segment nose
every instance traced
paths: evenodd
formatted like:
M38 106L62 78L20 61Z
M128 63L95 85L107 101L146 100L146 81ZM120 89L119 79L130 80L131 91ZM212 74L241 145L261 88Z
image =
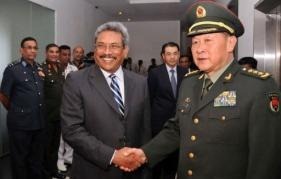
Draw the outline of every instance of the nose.
M109 47L111 46L105 46L105 52L104 50L105 54L111 54L112 52L111 48Z
M201 40L201 42L197 44L196 52L199 53L204 53L206 49L206 45L203 40L202 42Z

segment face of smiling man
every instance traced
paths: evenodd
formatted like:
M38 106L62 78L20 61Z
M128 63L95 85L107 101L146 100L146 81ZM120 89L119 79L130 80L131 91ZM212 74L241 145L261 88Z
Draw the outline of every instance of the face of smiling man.
M96 62L97 65L104 70L110 73L113 73L120 67L128 53L128 47L124 45L122 41L122 37L121 33L113 31L102 31L97 37L94 51L95 53L94 54Z

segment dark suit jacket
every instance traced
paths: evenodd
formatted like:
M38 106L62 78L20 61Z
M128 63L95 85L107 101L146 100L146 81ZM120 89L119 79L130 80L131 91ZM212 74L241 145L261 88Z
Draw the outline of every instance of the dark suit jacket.
M279 179L281 158L280 153L280 132L281 120L280 101L279 104L279 111L277 110L278 98L280 99L280 92L274 80L270 77L262 79L262 76L268 76L264 73L254 73L245 69L244 71L235 60L214 84L203 100L199 100L204 79L199 72L185 78L182 82L179 94L176 117L166 123L164 129L148 144L143 147L148 159L149 163L153 165L164 158L169 153L175 150L179 147L180 151L178 174L178 179L188 179L188 178L201 179ZM227 101L223 100L222 96L227 96L230 92L234 95L228 97ZM273 107L273 97L275 100L275 113ZM224 102L232 102L232 106Z
M116 167L110 164L111 159L115 149L119 149L125 146L134 147L138 147L147 142L150 138L151 134L149 113L150 113L148 93L146 79L130 71L124 70L125 102L125 118L121 117L111 91L101 70L95 65L90 67L69 75L65 83L61 110L63 138L74 148L74 154L72 172L72 179L91 179L95 178L114 179L129 178L141 178L142 169L132 173L125 174Z
M169 75L165 64L163 64L153 69L149 72L148 79L148 84L150 96L151 110L151 122L152 132L153 136L160 132L165 122L170 118L174 117L175 113L176 105L176 98L173 94L172 87L170 81ZM183 77L186 73L186 69L179 67L177 67L177 92L178 90L180 85Z

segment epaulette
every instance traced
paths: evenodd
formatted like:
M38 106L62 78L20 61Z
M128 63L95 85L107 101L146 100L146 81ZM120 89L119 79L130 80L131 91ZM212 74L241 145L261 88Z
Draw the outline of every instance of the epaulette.
M201 72L200 70L194 70L196 71L192 71L185 74L184 77L188 77L198 74L202 73Z
M8 63L8 67L13 67L15 65L20 63L22 61L20 60L16 60L14 61L9 64Z
M242 74L254 77L265 80L266 79L268 79L271 75L270 73L266 72L264 72L252 69L244 68L242 70Z

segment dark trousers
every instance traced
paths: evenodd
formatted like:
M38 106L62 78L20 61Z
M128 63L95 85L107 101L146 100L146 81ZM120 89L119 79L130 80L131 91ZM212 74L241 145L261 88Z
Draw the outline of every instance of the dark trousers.
M171 155L156 165L153 169L153 179L175 179L176 173L177 172L178 160L179 155L178 151L171 154Z
M47 144L45 156L45 168L46 168L48 172L50 177L55 175L56 172L57 174L58 168L57 170L58 151L60 143L60 138L61 132L60 121L58 120L56 121L48 122L47 125L46 129L47 139Z
M10 153L11 159L12 173L13 179L44 179L44 172L43 163L45 143L45 130L34 130L30 131L13 129L8 128L9 138Z

